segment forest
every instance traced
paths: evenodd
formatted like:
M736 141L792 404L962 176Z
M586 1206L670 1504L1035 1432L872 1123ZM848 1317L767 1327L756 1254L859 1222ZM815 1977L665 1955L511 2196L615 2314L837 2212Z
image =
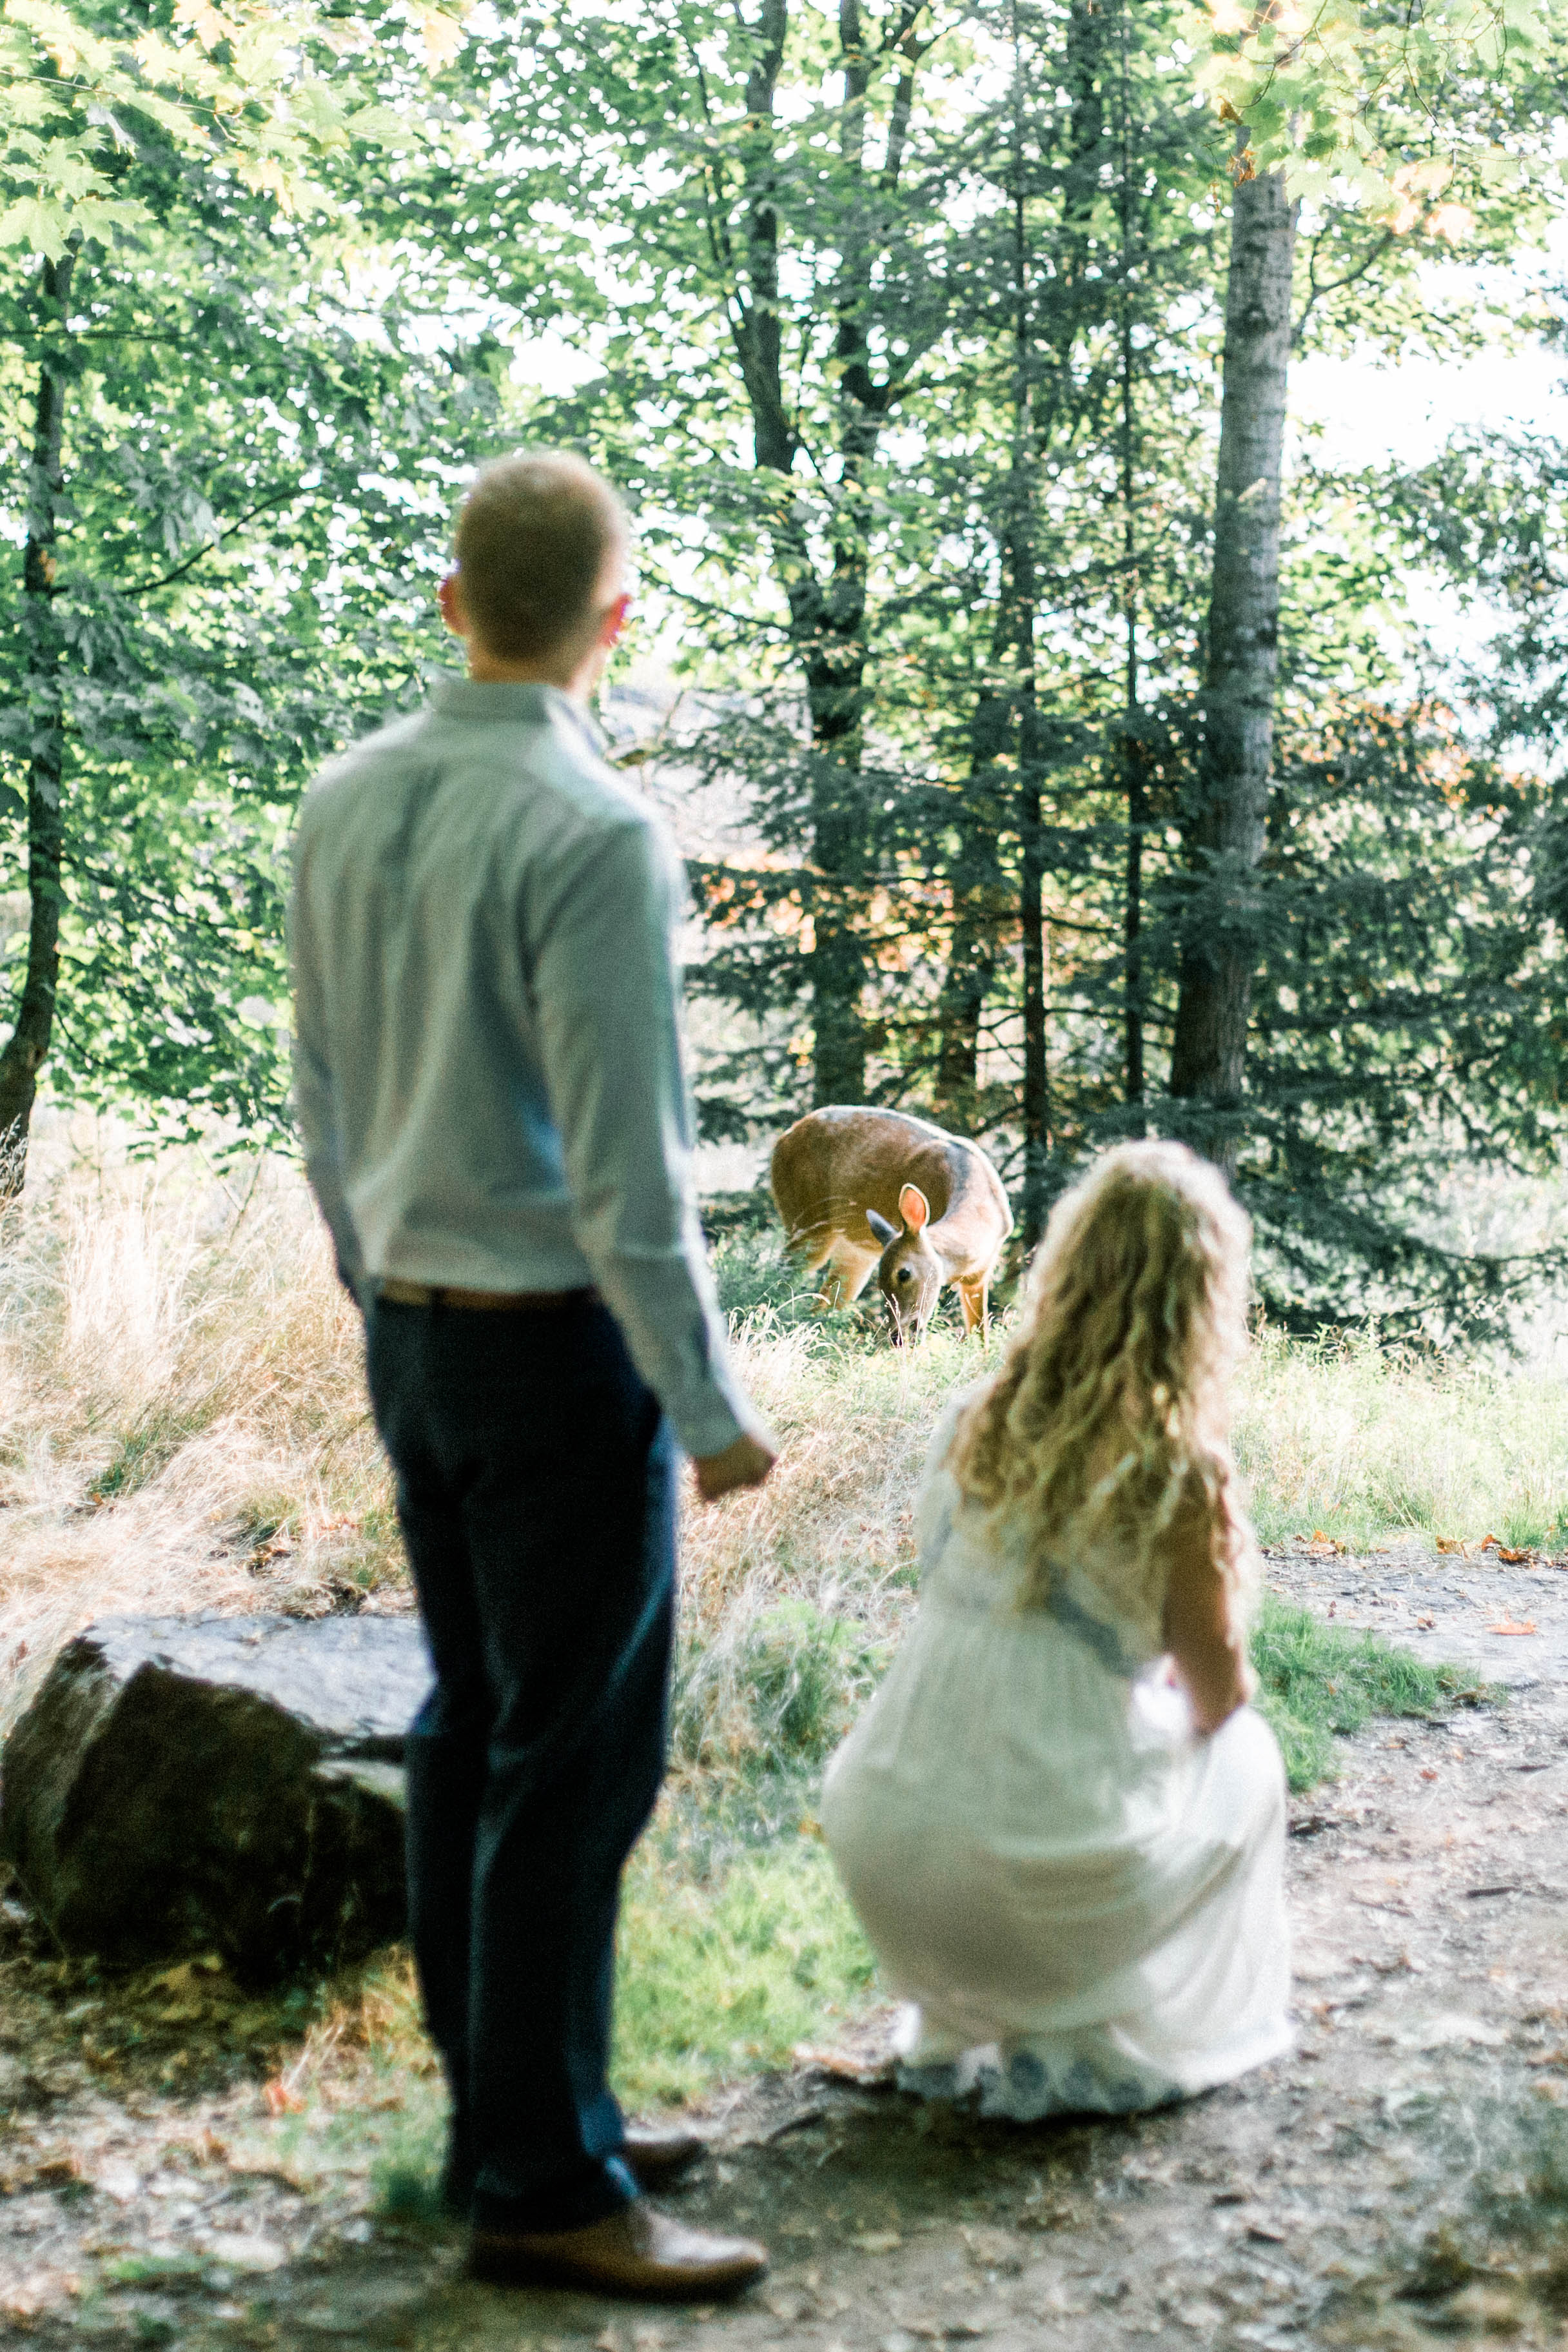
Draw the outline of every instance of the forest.
M1495 1338L1562 1265L1503 1234L1477 1247L1452 1202L1462 1174L1549 1174L1558 1162L1563 814L1553 750L1562 667L1561 444L1523 417L1452 434L1434 457L1344 468L1288 429L1292 371L1323 355L1441 361L1555 344L1561 26L1524 5L1190 7L1161 0L936 6L632 5L547 11L164 6L66 10L27 1L6 14L4 381L16 561L4 592L4 908L16 1020L0 1071L16 1181L39 1073L54 1102L123 1108L147 1134L287 1143L288 1040L280 924L292 811L325 753L418 698L447 662L430 605L457 488L476 459L524 440L581 448L623 486L637 518L643 625L605 709L617 759L667 800L722 813L693 839L700 1118L711 1139L759 1138L813 1103L863 1101L919 1110L993 1150L1031 1243L1070 1172L1107 1139L1153 1130L1192 1138L1231 1171L1260 1231L1263 1300L1282 1326ZM1423 627L1436 595L1468 616L1458 654Z
M1452 2340L1560 2345L1568 2296L1568 1583L1563 929L1568 923L1568 410L1557 384L1568 312L1568 7L1553 0L5 0L0 8L0 396L5 459L0 597L0 2327L32 2344L627 2352L933 2344L1402 2352ZM663 814L687 863L686 1028L702 1223L735 1368L778 1454L765 1480L711 1501L684 1470L666 1783L621 1888L610 2084L627 2117L691 2128L678 2213L767 2240L773 2272L727 2314L690 2300L646 2328L607 2294L500 2291L463 2269L448 2097L405 1924L407 1721L429 1671L393 1476L367 1398L365 1333L305 1183L293 1116L287 904L301 802L333 754L444 691L464 659L437 616L459 498L485 460L521 448L579 452L619 488L635 530L635 610L595 704L615 779ZM898 1989L834 1870L824 1772L925 1622L921 1464L953 1398L1006 1366L1033 1307L1019 1280L1058 1202L1116 1143L1167 1137L1209 1200L1235 1189L1256 1238L1228 1424L1258 1591L1227 1619L1233 1708L1279 1782L1268 1853L1289 1927L1291 2038L1173 2104L1024 2118L909 2095L890 2045ZM781 1129L835 1105L914 1114L990 1156L1014 1217L990 1328L961 1335L952 1303L895 1349L875 1307L812 1298L765 1175ZM310 1656L338 1706L337 1659L361 1660L340 1749L270 1659ZM268 1761L233 1735L263 1692Z

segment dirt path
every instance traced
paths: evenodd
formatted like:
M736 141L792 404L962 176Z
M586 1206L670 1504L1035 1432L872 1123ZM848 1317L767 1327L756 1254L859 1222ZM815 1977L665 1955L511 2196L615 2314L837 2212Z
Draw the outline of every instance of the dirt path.
M651 2352L790 2344L823 2352L908 2352L939 2342L1093 2352L1136 2345L1378 2347L1487 2338L1562 2346L1568 2306L1568 1574L1512 1577L1468 1562L1416 1588L1398 1561L1305 1558L1273 1563L1279 1588L1339 1617L1377 1622L1441 1654L1514 1685L1509 1705L1431 1724L1376 1725L1345 1746L1343 1779L1297 1806L1290 1852L1302 2042L1297 2055L1235 2089L1156 2117L1083 2127L990 2127L806 2069L719 2100L710 2116L714 2151L677 2201L692 2217L765 2233L776 2256L771 2280L731 2313L632 2311L561 2295L504 2295L461 2281L458 2236L374 2219L367 2179L349 2169L307 2196L292 2186L239 2059L181 2062L177 2015L165 2046L106 2062L103 2008L28 1951L16 1920L0 1955L0 2326L30 2343L475 2347L475 2352ZM1486 1624L1530 1620L1535 1635L1489 1635Z

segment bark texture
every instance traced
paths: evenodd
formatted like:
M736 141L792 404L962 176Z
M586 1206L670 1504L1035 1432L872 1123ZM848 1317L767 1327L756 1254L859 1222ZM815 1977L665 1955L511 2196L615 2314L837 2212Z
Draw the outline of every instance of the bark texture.
M1258 949L1255 872L1262 852L1271 763L1278 656L1280 474L1290 335L1290 301L1296 215L1279 173L1239 181L1235 192L1224 344L1224 379L1205 707L1205 745L1195 811L1188 837L1194 884L1182 935L1179 991L1170 1082L1172 1095L1206 1107L1193 1129L1194 1140L1224 1166L1234 1167L1237 1150L1251 982Z
M983 1123L979 1089L979 1063L985 1002L1004 952L1003 939L1011 919L1011 889L1004 872L1000 846L1006 782L1000 764L1007 750L1012 729L1007 698L989 688L979 694L972 723L969 783L957 821L961 849L952 869L952 924L938 1007L938 1045L933 1108L941 1124L961 1134L975 1134Z
M65 363L66 312L77 254L70 249L58 260L43 263L38 305L46 340L38 373L27 489L27 529L22 562L28 705L32 729L27 789L29 928L27 961L12 1033L0 1056L0 1197L15 1196L24 1182L30 1121L39 1075L51 1044L58 978L63 832L64 723L61 682L63 644L54 608L58 520L62 482L63 433L68 372Z

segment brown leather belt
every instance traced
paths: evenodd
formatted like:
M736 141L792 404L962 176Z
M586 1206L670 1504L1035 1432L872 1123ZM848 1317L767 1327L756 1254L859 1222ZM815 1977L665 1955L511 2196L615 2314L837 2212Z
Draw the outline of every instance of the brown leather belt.
M599 1295L591 1286L559 1291L491 1292L447 1286L435 1286L391 1278L375 1282L375 1296L379 1302L418 1307L437 1307L491 1312L545 1311L596 1303Z

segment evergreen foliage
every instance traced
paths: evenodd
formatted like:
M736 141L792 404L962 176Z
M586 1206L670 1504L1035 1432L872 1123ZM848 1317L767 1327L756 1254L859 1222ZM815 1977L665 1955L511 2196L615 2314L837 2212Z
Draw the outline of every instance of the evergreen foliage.
M444 652L427 607L454 488L471 462L522 436L582 446L628 489L654 599L682 621L688 692L648 754L670 791L707 784L729 837L696 871L706 938L695 980L725 1013L698 1087L710 1136L760 1135L815 1100L898 1102L986 1140L1013 1186L1026 1242L1088 1152L1130 1132L1185 1132L1225 1157L1259 1225L1266 1303L1287 1324L1368 1321L1435 1338L1496 1328L1553 1266L1458 1247L1445 1224L1441 1181L1454 1161L1542 1168L1560 1149L1560 951L1568 842L1551 754L1568 664L1554 553L1562 453L1457 446L1434 467L1347 484L1299 459L1288 487L1272 761L1258 864L1235 875L1205 846L1219 373L1233 188L1262 157L1310 163L1294 269L1297 352L1496 332L1421 273L1446 236L1500 256L1547 205L1495 165L1547 141L1558 107L1555 49L1513 10L1496 55L1434 21L1394 54L1380 12L1348 9L1334 71L1303 98L1305 63L1221 26L1196 68L1180 0L658 1L455 18L296 14L297 89L261 37L276 13L258 0L226 16L177 6L150 66L101 37L49 99L56 212L21 217L26 127L11 121L0 392L15 447L12 578L0 591L0 907L19 990L29 941L14 919L29 845L61 927L48 1083L65 1098L132 1100L164 1127L283 1131L281 869L298 791L330 749L419 693ZM1226 1108L1177 1097L1171 1068L1184 952L1226 935L1251 997L1243 1087ZM1402 582L1435 566L1505 608L1495 659L1439 692L1397 626ZM1194 75L1254 110L1256 149L1194 96ZM1374 142L1348 130L1345 91L1383 72ZM205 127L231 85L251 95L233 153ZM121 139L99 119L129 74L149 99Z

